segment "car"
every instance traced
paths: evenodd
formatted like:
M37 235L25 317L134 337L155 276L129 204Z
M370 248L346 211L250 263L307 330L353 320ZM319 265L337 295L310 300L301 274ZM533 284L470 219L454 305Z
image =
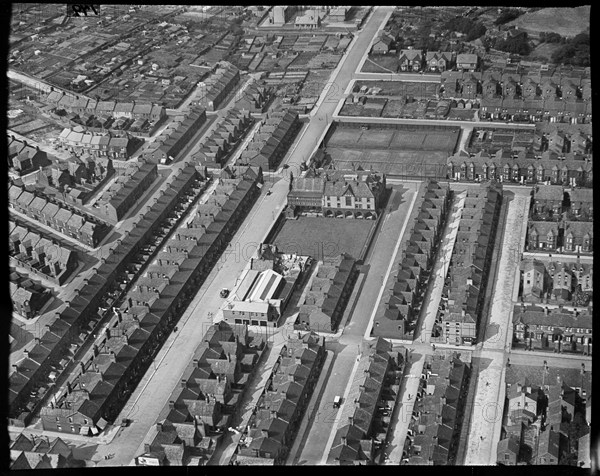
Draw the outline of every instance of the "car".
M220 291L220 296L223 298L229 297L228 296L230 292L229 289L225 288L224 288Z
M130 425L131 421L130 419L124 418L123 420L122 418L121 425L119 426L124 427L128 427Z
M334 398L333 408L340 408L342 401L342 397L336 395Z
M268 196L272 194L272 191L270 190L268 191L267 191L266 195Z

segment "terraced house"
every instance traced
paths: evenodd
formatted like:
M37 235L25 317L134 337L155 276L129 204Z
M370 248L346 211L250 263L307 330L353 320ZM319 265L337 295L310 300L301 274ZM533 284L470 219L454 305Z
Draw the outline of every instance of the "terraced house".
M282 348L268 381L240 441L235 461L239 465L253 464L274 465L283 464L295 437L326 358L325 339L312 332L301 335L290 337Z
M22 267L48 280L60 285L64 284L78 265L77 253L50 240L25 226L19 226L14 222L10 220L9 225L10 232L9 241L9 254L11 263Z
M537 221L529 221L528 226L526 246L528 251L551 252L559 251L565 253L583 253L588 254L593 252L593 222L564 220L555 222Z
M410 465L454 465L460 430L465 408L467 388L470 375L470 365L460 359L455 352L452 356L446 357L435 354L427 356L425 365L422 373L416 400L407 434L407 438L409 446L407 457L403 461Z
M311 282L310 287L305 296L304 301L299 308L299 313L293 328L299 330L313 330L319 332L335 332L339 324L349 297L352 291L356 277L356 269L355 260L347 254L341 254L335 257L325 257L323 261L319 261L317 270Z
M259 167L265 170L275 170L278 165L281 161L295 137L300 127L298 114L288 110L277 112L270 112L259 128L257 134L242 153L237 162L238 165L247 165ZM268 135L261 136L263 133Z
M553 151L538 152L534 151L530 148L518 151L501 148L492 153L482 151L469 155L461 151L448 158L447 165L447 178L457 180L473 181L496 180L503 182L540 183L548 182L554 185L566 185L589 186L593 179L593 169L591 156L574 153L565 154L564 158Z
M9 418L17 424L28 424L45 403L41 396L33 397L32 391L50 384L50 365L57 365L60 373L68 361L63 357L74 341L80 343L89 337L88 323L107 313L110 306L118 306L122 314L111 317L110 326L115 334L105 335L94 351L94 355L102 353L112 356L110 349L116 354L119 348L107 346L106 342L115 335L123 342L124 338L118 330L123 326L131 328L127 332L134 332L140 323L145 333L136 334L144 338L134 344L146 348L139 360L136 356L135 361L139 363L123 377L123 373L107 376L118 384L117 390L94 402L101 410L93 410L93 415L99 417L90 428L91 433L104 425L107 420L114 418L149 363L152 356L170 332L191 290L190 286L198 286L212 266L220 251L216 249L209 253L203 261L199 254L190 268L186 266L174 277L179 280L164 290L170 294L161 295L161 300L150 306L145 302L133 309L133 303L123 296L116 300L127 286L118 281L131 267L131 261L145 245L155 238L155 234L178 204L191 194L196 195L202 191L201 179L197 170L191 165L177 170L171 183L163 189L163 193L159 200L143 209L134 230L119 240L111 255L107 258L102 258L95 268L95 274L84 280L84 286L79 289L75 297L57 311L55 320L50 322L40 340L28 354L36 359L27 358L16 365L10 376ZM60 415L49 414L47 420L56 425L56 416L61 416L60 412L72 411L75 406L79 409L88 396L80 393L78 398L67 399L69 386L62 386L57 394L57 399L65 399L63 408L56 409ZM240 179L255 182L263 179L259 171L249 170L240 175ZM214 243L214 239L207 240L204 247L197 248L204 253ZM124 313L130 313L131 324L122 324ZM80 423L91 422L90 415L81 415ZM61 431L72 432L67 419ZM92 358L82 362L87 369L94 362ZM251 201L246 199L244 205L251 206ZM176 274L180 268L173 263ZM46 412L50 412L52 408L44 406ZM76 382L69 382L72 390ZM124 362L132 362L128 357Z
M129 169L125 175L118 177L114 184L104 192L95 204L97 211L111 221L115 223L121 220L130 209L146 191L150 189L158 174L157 164L142 162Z
M223 206L223 210L237 210L238 216L228 211L229 220L218 234L205 233L200 229L196 229L206 240L202 242L174 236L157 256L156 264L149 267L127 294L116 312L116 316L102 340L94 349L94 356L85 362L81 361L81 374L68 384L53 406L42 408L42 419L45 429L88 434L102 428L105 423L114 419L146 368L164 337L184 307L183 303L206 276L223 248L223 244L239 223L239 215L243 215L256 197L256 183L260 176L248 169L245 174L230 181L235 182L248 182L254 192L237 195L231 194ZM181 172L181 179L187 182L182 184L176 182L172 185L183 192L192 185L197 173L191 165L187 171Z
M339 423L327 460L327 464L346 466L376 464L381 442L385 441L390 430L390 416L396 406L404 368L407 360L408 350L381 338L370 341L364 341L361 346L360 358L339 418Z
M201 165L213 168L220 168L224 167L227 159L234 145L244 134L253 123L249 110L235 108L230 110L226 117L217 120L218 125L209 138L200 146L199 151L192 156L193 160L197 163Z
M409 238L401 247L401 259L396 281L390 280L385 288L382 297L383 306L380 306L376 314L371 331L371 336L380 336L400 339L411 338L412 333L411 324L418 316L420 299L423 295L439 242L445 224L450 196L449 187L443 188L437 182L429 180L427 184L419 190L417 201L421 205L414 208L405 232Z
M550 309L545 306L515 306L513 321L513 346L530 350L551 351L561 353L580 353L586 355L592 355L592 321L591 304L589 309L570 311L562 307Z
M488 276L502 197L501 184L482 184L476 192L468 189L449 266L449 280L444 287L443 299L447 299L448 308L442 319L442 337L447 343L466 344L475 344L477 332Z
M230 424L249 382L266 347L264 340L249 333L246 326L230 325L222 321L208 328L194 354L193 358L182 376L181 385L174 390L149 437L150 443L145 444L144 453L136 458L136 465L141 466L194 466L207 464Z
M218 110L222 102L235 87L239 81L240 77L240 73L237 67L226 61L221 61L211 76L205 82L200 100L200 104L209 111L213 111Z
M157 163L166 164L173 160L182 151L184 147L198 131L202 125L206 122L206 110L200 107L191 107L188 113L181 116L177 116L173 122L151 145L144 153L144 159L152 163Z
M22 275L15 271L12 271L9 276L9 292L11 297L11 301L13 305L13 312L15 312L25 319L29 319L35 317L51 297L51 296L43 286L36 283L24 275Z
M100 220L77 209L69 210L68 205L57 201L38 192L33 193L14 183L9 183L9 207L14 209L53 228L78 240L87 245L95 248L110 230L109 226ZM77 223L82 226L76 226L73 216L78 217ZM41 201L36 199L41 197Z

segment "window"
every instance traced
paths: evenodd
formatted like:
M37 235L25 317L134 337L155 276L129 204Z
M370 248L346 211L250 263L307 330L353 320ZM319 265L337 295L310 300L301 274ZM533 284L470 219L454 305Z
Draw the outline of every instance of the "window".
M71 417L68 418L69 423L73 423L73 418Z
M350 196L346 196L345 199L345 205L348 207L350 207L352 203L352 197Z

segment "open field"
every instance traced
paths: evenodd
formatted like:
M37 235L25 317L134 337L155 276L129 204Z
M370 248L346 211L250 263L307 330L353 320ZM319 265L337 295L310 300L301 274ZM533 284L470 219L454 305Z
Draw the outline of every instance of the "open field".
M354 88L355 92L359 91L361 87L365 86L368 88L380 88L381 90L377 95L386 96L410 96L431 98L436 96L439 92L440 84L432 82L404 81L374 81L367 80L363 81L356 81Z
M280 251L287 253L296 253L322 259L322 256L333 257L345 252L358 259L371 229L375 224L375 220L339 219L319 217L300 217L296 220L286 220L282 228L273 241Z
M589 24L590 14L590 6L582 6L574 8L546 8L533 12L524 14L506 25L509 26L515 26L522 30L532 32L553 32L566 37L572 37L584 31Z

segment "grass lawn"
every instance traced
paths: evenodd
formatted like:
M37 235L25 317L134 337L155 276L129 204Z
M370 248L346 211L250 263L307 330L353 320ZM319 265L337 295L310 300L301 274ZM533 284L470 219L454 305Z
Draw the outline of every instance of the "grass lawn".
M388 73L397 73L399 66L399 57L396 55L373 55L369 54L362 68L361 72Z
M375 224L375 220L341 219L318 217L300 217L296 220L286 220L282 228L273 241L280 251L287 253L296 253L322 259L322 255L333 257L345 252L358 259L371 229Z

